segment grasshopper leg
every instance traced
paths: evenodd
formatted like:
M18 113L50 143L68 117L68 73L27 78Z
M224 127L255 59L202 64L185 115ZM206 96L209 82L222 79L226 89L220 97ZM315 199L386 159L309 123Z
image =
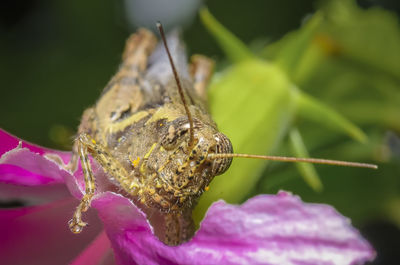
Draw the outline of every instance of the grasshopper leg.
M79 155L81 160L82 168L84 175L85 189L85 193L81 200L80 204L79 204L74 213L73 218L69 222L69 227L73 233L80 233L87 223L83 222L81 216L82 218L82 212L86 212L90 205L91 198L93 197L95 190L95 181L93 173L88 155L88 150L79 137L77 142L78 150Z
M73 145L71 158L68 164L64 164L63 159L62 161L61 157L56 154L50 153L45 154L45 157L51 160L56 163L64 169L73 173L77 170L78 164L78 160L79 156L78 147L79 143L76 140ZM84 111L78 130L78 134L80 134L84 132L87 133L92 134L93 132L93 128L94 110L93 108L89 108Z
M85 189L85 193L74 213L72 218L69 222L69 226L72 232L76 233L80 233L87 224L82 221L82 213L87 211L89 209L91 200L95 192L95 180L88 155L89 154L101 165L103 169L109 176L111 178L115 179L121 186L124 190L133 195L137 195L142 186L141 182L136 178L132 178L124 168L108 151L105 147L98 143L89 135L85 133L81 133L77 140L78 153L80 158L84 175Z
M147 62L148 58L155 47L157 40L155 36L149 31L141 29L136 33L131 35L127 41L125 47L122 58L123 58L123 66L133 67L131 66L138 67L139 71L144 71L147 66Z
M207 99L207 87L213 72L214 65L214 61L210 59L207 57L200 55L194 55L191 57L190 72L194 82L194 88L196 92L202 100L206 101Z

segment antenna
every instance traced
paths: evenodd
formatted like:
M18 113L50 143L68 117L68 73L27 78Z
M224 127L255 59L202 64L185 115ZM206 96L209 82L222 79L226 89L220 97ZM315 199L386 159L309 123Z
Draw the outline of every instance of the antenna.
M298 158L294 157L276 156L253 155L247 154L225 153L220 153L218 154L208 154L208 159L231 158L236 158L234 157L243 158L248 158L266 160L278 161L287 162L303 162L321 164L335 165L339 166L356 167L376 169L379 167L373 164L364 163L352 162L333 160L314 158Z
M176 82L178 89L179 94L185 109L189 121L190 129L189 127L190 138L189 143L189 147L193 146L194 140L194 131L193 120L186 101L178 74L171 55L169 50L165 36L164 30L162 24L159 22L156 23L157 27L159 31L165 48L169 59L170 63Z

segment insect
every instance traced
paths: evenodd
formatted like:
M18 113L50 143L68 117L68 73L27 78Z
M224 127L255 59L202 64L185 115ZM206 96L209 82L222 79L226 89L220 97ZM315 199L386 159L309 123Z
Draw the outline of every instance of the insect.
M95 178L88 155L98 162L111 182L121 189L122 193L132 199L149 216L149 221L158 223L154 231L161 241L169 245L177 245L190 239L195 231L191 213L198 199L215 176L220 175L228 169L233 157L242 157L286 161L298 161L366 167L373 167L373 165L320 159L310 159L234 154L230 140L219 131L207 111L206 89L212 73L213 62L204 56L196 55L192 57L190 66L187 68L185 55L176 31L170 34L167 42L162 26L158 24L163 43L157 46L156 37L148 30L140 29L127 40L119 70L104 89L96 104L84 112L73 149L73 155L67 168L75 172L80 158L85 182L85 193L68 224L72 232L80 233L87 224L82 220L82 214L88 210L92 198L95 193Z

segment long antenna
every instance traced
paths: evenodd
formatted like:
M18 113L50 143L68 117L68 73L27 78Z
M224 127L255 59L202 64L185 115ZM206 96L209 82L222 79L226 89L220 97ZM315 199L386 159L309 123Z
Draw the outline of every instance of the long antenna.
M193 146L194 140L194 131L193 120L186 101L178 74L171 55L167 44L163 27L160 22L157 22L157 27L159 31L165 47L170 63L175 79L177 84L178 90L180 96L185 109L186 113L188 117L190 128L189 127L190 138L189 143L189 147Z
M253 155L247 154L225 153L220 153L218 154L208 154L208 159L231 158L236 158L234 157L243 158L247 158L267 160L287 162L302 162L322 164L335 165L339 166L356 167L376 169L379 167L373 164L364 163L352 162L333 160L314 158L298 158L294 157L276 156Z

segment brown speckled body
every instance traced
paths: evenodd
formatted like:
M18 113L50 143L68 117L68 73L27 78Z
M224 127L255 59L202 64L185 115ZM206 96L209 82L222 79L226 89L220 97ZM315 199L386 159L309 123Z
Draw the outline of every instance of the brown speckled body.
M180 43L177 32L169 34L168 41L183 87L185 97L194 122L194 144L189 146L189 123L165 50L160 44L156 47L156 38L151 32L142 29L128 39L123 56L123 61L117 73L105 88L95 105L85 111L78 132L79 136L74 147L74 155L69 166L74 170L79 155L85 175L86 193L70 222L70 228L75 232L79 232L86 225L81 219L81 213L87 210L90 204L90 200L95 191L94 178L87 155L90 154L103 168L110 180L145 211L154 227L155 234L166 244L175 245L188 240L195 233L191 215L192 210L198 198L204 191L214 177L227 169L231 162L230 158L208 160L207 155L211 153L230 153L232 149L230 142L217 128L207 111L205 90L212 71L212 61L202 56L193 56L190 67L187 66L184 48Z

